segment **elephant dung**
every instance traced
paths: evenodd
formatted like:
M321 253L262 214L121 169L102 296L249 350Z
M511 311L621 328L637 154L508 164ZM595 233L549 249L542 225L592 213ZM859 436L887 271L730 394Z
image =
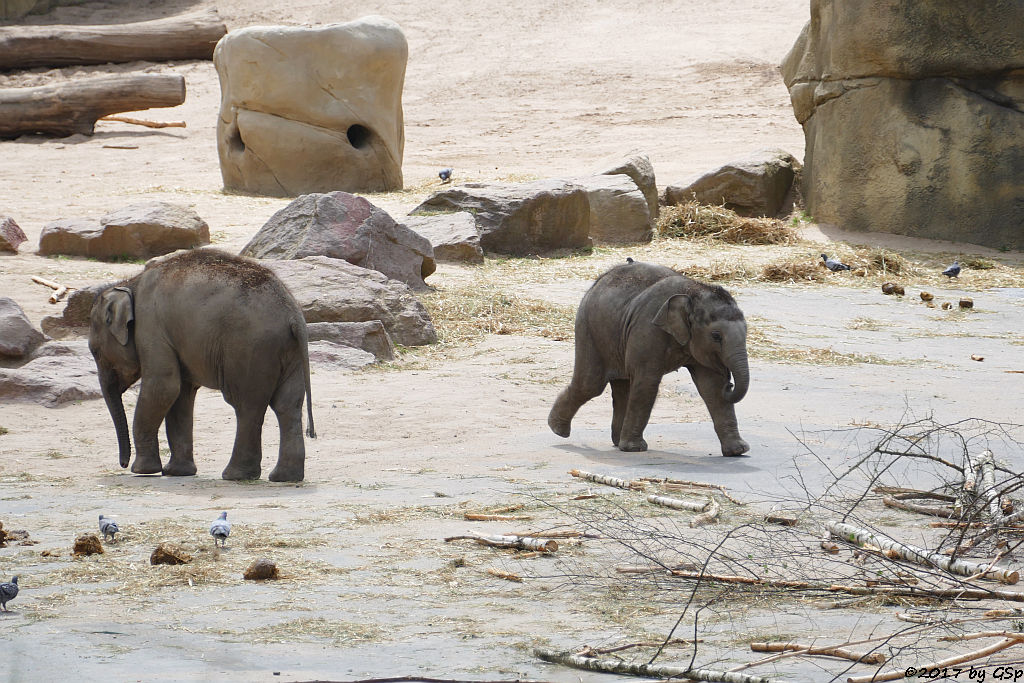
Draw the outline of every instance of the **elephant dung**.
M27 237L23 231L13 219L8 216L0 215L0 253L17 253L19 245L26 241Z
M962 309L972 309L974 305L973 299L968 297L964 297L959 300L959 307Z
M73 556L86 556L96 554L103 554L104 550L98 536L92 533L88 533L79 536L74 542L73 551Z
M43 334L34 328L21 307L12 299L5 297L0 297L0 358L22 358L28 355L43 342L46 338Z
M145 202L126 206L105 215L97 221L93 219L60 219L44 226L40 238L38 253L42 255L76 255L108 260L125 258L142 259L165 254L180 249L190 249L210 243L209 227L191 207L164 202Z
M665 204L682 204L695 199L700 203L717 206L723 205L740 215L750 217L775 216L784 209L788 194L801 165L792 155L783 150L761 150L746 158L733 161L682 186L671 185L665 188Z
M901 296L905 294L905 290L903 286L895 283L890 282L886 282L881 287L883 294L890 295L899 295Z
M179 565L188 563L192 561L192 557L184 549L177 545L169 543L160 543L151 554L150 559L151 565L165 564L170 565Z
M1020 170L1024 161L1024 74L1021 70L1024 47L1024 3L1007 1L976 3L948 0L918 2L811 0L809 21L780 67L797 120L802 124L806 143L802 189L807 211L818 221L861 232L883 231L1011 249L1024 248L1024 204L1020 200Z
M261 259L299 259L312 256L323 256L345 260L355 265L378 271L415 289L427 289L423 279L435 271L432 245L428 240L401 224L396 223L390 215L364 198L344 192L337 191L324 194L314 193L301 196L274 214L241 251L241 255Z
M570 181L549 179L529 183L501 184L472 183L439 191L429 197L412 211L413 215L426 213L468 211L474 215L483 251L522 256L546 253L555 250L591 247L590 230L591 213L586 189Z
M221 87L221 106L217 129L218 154L225 188L263 195L288 196L342 189L349 192L375 192L401 189L404 136L402 97L408 53L407 41L397 23L372 15L352 22L311 27L253 26L231 32L219 41L213 56Z
M250 564L243 574L244 580L275 580L280 578L279 570L276 564L269 560L261 558L256 560Z

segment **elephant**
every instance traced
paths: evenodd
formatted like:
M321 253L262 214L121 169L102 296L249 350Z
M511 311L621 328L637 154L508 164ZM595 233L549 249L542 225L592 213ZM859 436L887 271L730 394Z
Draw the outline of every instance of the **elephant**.
M308 352L308 332L301 308L283 283L271 271L257 262L214 249L198 249L150 260L142 273L101 291L90 310L89 347L97 365L102 394L115 425L121 468L127 467L132 451L122 394L139 379L141 383L132 429L137 454L130 470L136 474L196 475L193 448L193 411L199 386L220 390L225 401L234 408L237 423L233 451L221 477L228 480L259 479L261 472L263 423L268 406L275 412L280 430L279 461L268 477L272 481L301 481L304 477L305 446L302 429L302 404L306 400L309 438L316 438L313 421ZM157 432L164 421L171 457L162 465Z
M750 446L740 437L734 406L747 393L749 382L745 318L732 296L724 288L699 282L663 266L629 260L626 264L616 266L602 274L585 294L578 309L575 324L575 362L571 383L559 394L549 414L548 425L557 436L569 437L572 418L583 404L602 393L610 382L613 408L611 435L613 444L622 451L646 451L647 444L643 437L663 374L686 367L708 409L725 457L745 454Z

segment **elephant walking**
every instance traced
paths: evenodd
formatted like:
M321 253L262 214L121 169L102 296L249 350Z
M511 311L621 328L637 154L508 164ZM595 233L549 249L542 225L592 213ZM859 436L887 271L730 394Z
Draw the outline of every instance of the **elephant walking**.
M746 395L749 382L745 319L732 296L722 288L698 282L666 267L632 261L606 271L585 294L578 309L575 326L575 365L570 385L560 393L548 417L548 425L557 436L569 437L572 418L583 404L602 393L610 382L613 408L611 435L613 443L622 451L645 451L648 445L643 438L663 375L686 366L710 413L724 456L737 456L749 451L749 446L739 435L734 405Z
M234 408L238 422L232 456L222 475L224 479L259 479L262 456L262 426L268 407L274 410L281 430L278 464L268 477L273 481L301 481L304 477L305 448L302 431L302 403L307 401L308 437L315 438L311 402L307 330L302 311L283 283L268 269L255 262L212 249L201 249L152 261L142 273L100 293L90 313L89 346L97 364L102 392L117 431L120 466L128 467L132 448L121 394L142 379L132 428L137 453L131 471L138 474L193 475L197 472L193 454L193 408L199 386L220 390L226 402ZM165 466L159 456L158 429L164 421L171 456Z

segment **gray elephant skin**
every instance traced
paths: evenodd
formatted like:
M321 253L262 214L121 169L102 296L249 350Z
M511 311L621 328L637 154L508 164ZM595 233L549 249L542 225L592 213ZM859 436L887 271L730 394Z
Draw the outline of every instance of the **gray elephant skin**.
M572 418L584 403L601 394L610 382L613 402L612 441L621 451L645 451L648 445L643 438L663 375L686 366L710 413L724 456L737 456L749 451L749 446L739 435L734 405L745 396L749 383L745 318L731 295L723 288L699 282L666 267L632 261L605 272L585 294L578 309L575 326L575 364L570 385L561 392L549 414L548 423L555 435L569 437Z
M104 291L97 297L90 314L89 346L97 365L102 392L117 431L120 467L128 467L131 449L122 394L139 379L141 383L132 429L137 454L130 470L136 474L196 475L193 451L193 409L199 386L217 389L236 412L237 428L232 455L222 477L231 480L259 479L261 472L263 423L268 406L275 412L281 432L278 464L268 477L272 481L301 481L304 477L305 447L302 430L302 403L307 403L309 438L316 438L312 414L306 324L298 304L282 282L271 271L256 262L212 249L201 249L152 260L142 273ZM164 421L171 457L163 466L159 454L158 429Z

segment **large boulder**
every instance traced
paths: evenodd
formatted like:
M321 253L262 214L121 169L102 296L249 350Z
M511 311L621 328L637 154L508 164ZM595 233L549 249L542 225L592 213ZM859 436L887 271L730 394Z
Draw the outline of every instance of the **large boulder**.
M73 290L68 295L64 310L60 316L46 316L41 321L41 328L45 334L55 339L88 334L90 312L96 297L107 288L111 286L111 282Z
M254 26L231 32L218 42L213 58L221 83L221 104L217 133L218 151L225 188L276 197L328 191L369 192L401 189L404 142L402 95L408 52L407 40L396 23L373 15L348 23L310 27Z
M21 307L12 299L5 297L0 297L0 358L22 358L27 356L45 341L46 337L40 332L34 328Z
M189 249L210 243L209 227L190 207L164 202L144 202L130 205L107 214L97 221L90 219L61 219L46 225L41 233L38 253L42 255L62 254L92 257L104 260L129 259L144 259L182 249Z
M19 245L26 241L27 237L23 231L13 219L8 216L0 215L0 253L17 253Z
M622 157L612 157L600 162L595 170L593 175L614 175L623 174L629 176L641 191L646 199L652 221L657 219L659 211L659 197L654 169L647 155L635 150Z
M800 169L800 163L790 154L782 150L767 149L756 152L746 158L734 161L703 175L686 185L668 186L665 190L665 203L671 205L685 203L694 199L702 204L723 205L741 215L750 217L775 216L783 209L796 174Z
M803 192L808 212L817 220L856 230L892 232L1014 249L1024 249L1024 69L1024 4L1014 0L968 3L945 0L919 3L876 0L857 2L811 0L811 19L782 64L782 73L805 138Z
M420 216L406 216L402 222L410 229L428 239L433 249L434 258L439 261L483 263L484 258L475 219L471 212L454 212Z
M372 364L377 360L373 354L367 351L344 344L338 344L328 341L309 342L308 351L310 364L314 366L334 370L356 370Z
M242 250L241 255L262 259L299 259L311 256L325 256L348 261L356 265L379 271L391 278L399 280L417 289L426 289L424 278L435 271L433 251L428 240L404 226L395 222L389 214L362 197L339 191L325 194L315 193L301 196L273 215Z
M539 254L561 249L571 249L591 246L590 231L590 208L586 189L567 180L549 179L527 183L511 184L470 183L436 192L413 210L412 214L427 214L442 211L468 211L474 214L481 245L485 251L521 256Z
M608 243L633 243L650 241L653 233L653 223L647 199L633 180L626 174L606 174L573 179L574 183L584 187L588 195L590 210L590 236L595 242Z
M284 281L302 308L307 323L326 322L358 322L379 320L395 343L407 346L430 344L437 341L436 332L426 310L406 284L388 278L380 272L359 267L344 260L317 256L294 260L271 260L263 263Z
M0 369L0 401L17 401L38 403L48 407L56 407L69 402L102 397L95 362L86 349L84 353L62 353L54 355L42 355L17 368Z
M394 348L391 339L383 325L378 319L362 322L319 322L307 324L309 342L328 342L333 344L351 347L370 353L378 360L390 360L394 358Z

